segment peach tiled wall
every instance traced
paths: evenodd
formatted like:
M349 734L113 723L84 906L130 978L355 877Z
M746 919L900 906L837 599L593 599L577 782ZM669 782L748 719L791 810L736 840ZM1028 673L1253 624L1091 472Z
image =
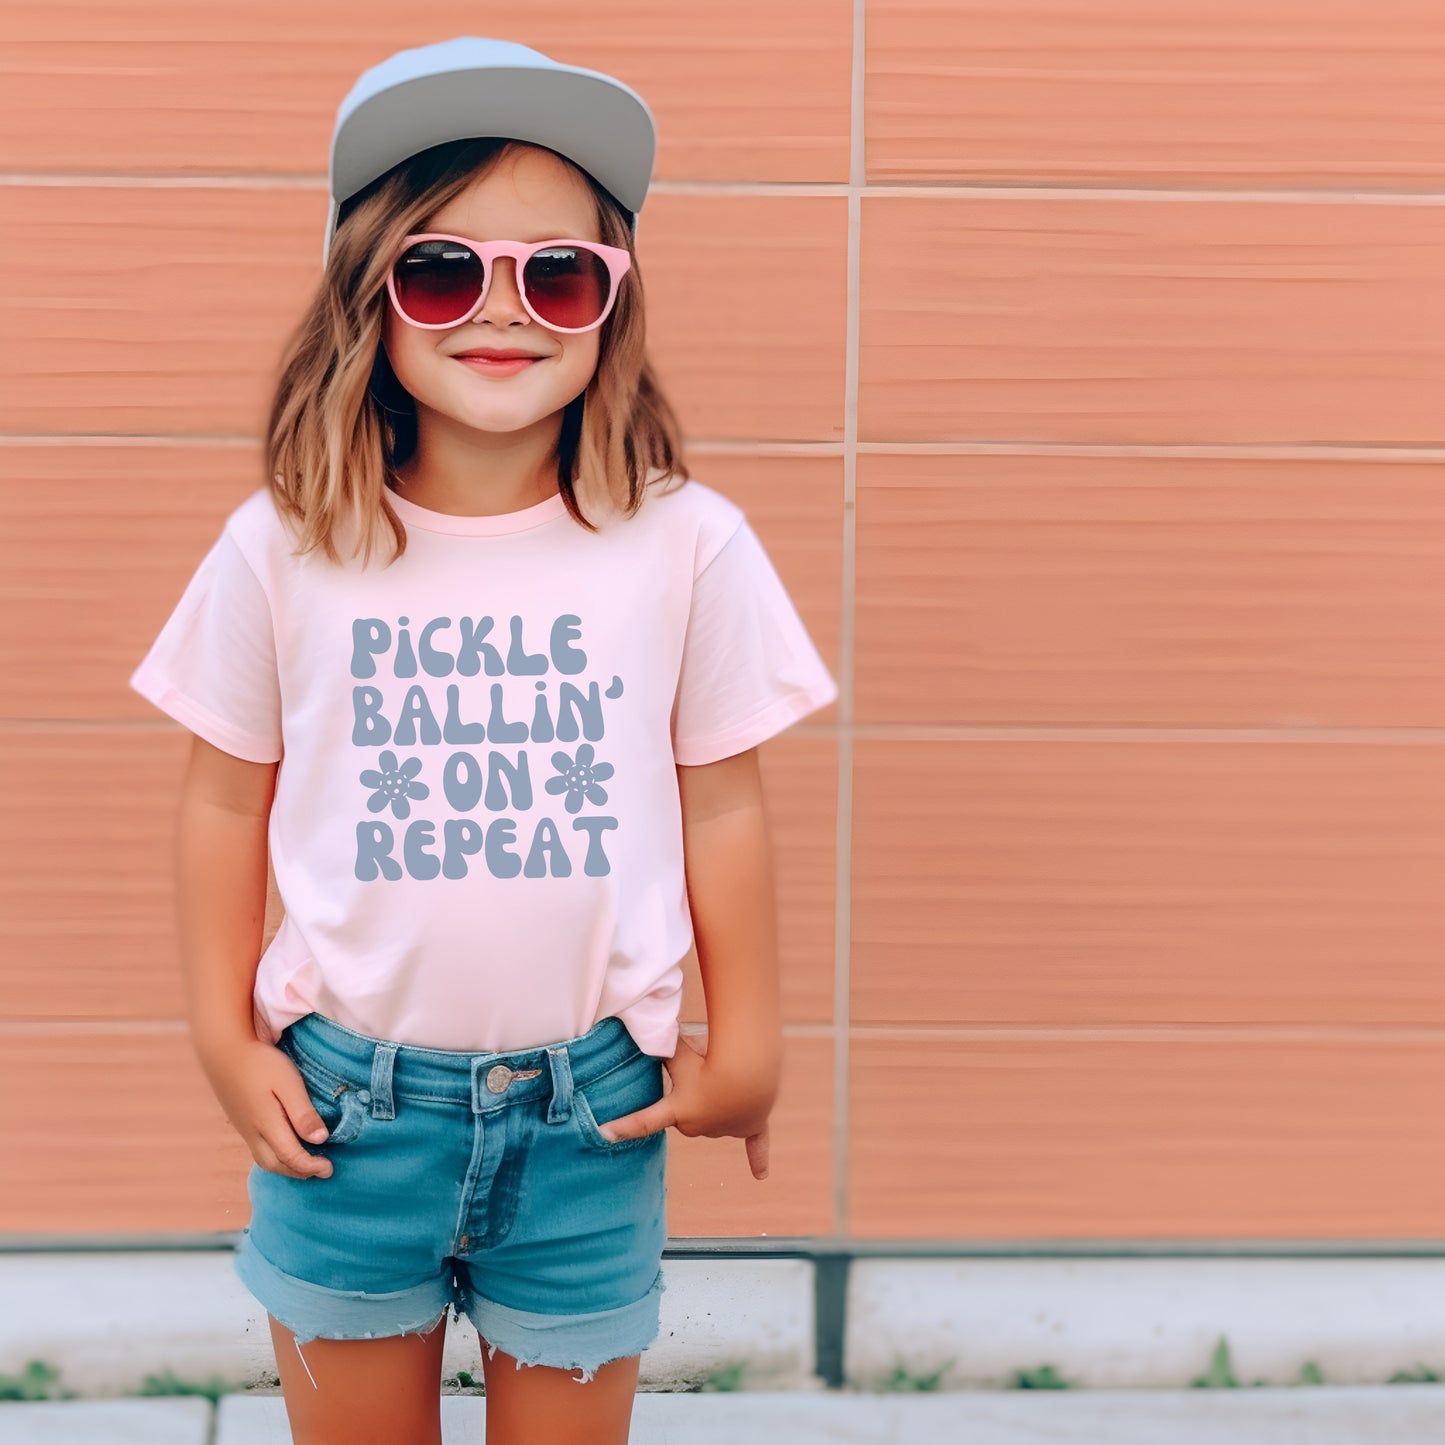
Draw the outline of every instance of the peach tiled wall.
M672 1139L671 1233L931 1239L1430 1236L1445 1233L1438 1100L1445 1092L1445 767L1445 475L1445 126L1440 125L1445 13L1411 0L991 0L625 0L605 10L562 0L509 36L628 80L653 104L662 143L639 235L654 360L686 423L692 472L745 506L842 687L839 701L763 747L778 866L788 1050L767 1182L751 1179L740 1140ZM317 275L331 116L356 73L394 49L477 29L474 4L434 3L423 29L389 5L18 0L0 100L0 453L3 712L12 813L3 848L0 1231L210 1231L244 1224L247 1156L190 1055L180 1000L167 851L186 735L125 684L226 512L259 483L259 432L280 342ZM704 1012L692 965L684 1016Z

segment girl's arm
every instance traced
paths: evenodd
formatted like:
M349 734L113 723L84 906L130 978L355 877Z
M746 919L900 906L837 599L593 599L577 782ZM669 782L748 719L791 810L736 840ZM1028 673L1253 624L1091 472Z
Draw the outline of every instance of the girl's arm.
M193 1044L203 1064L241 1044L257 1042L253 1021L252 991L262 948L268 876L267 828L279 764L251 762L235 757L195 734L182 792L176 839L177 914L180 951Z
M239 759L196 735L182 787L175 854L179 942L193 1049L223 1109L262 1169L292 1177L329 1177L331 1161L305 1149L300 1136L322 1143L330 1132L312 1103L298 1069L282 1050L255 1035L252 991L262 949L268 876L268 823L278 766Z
M782 1029L775 891L772 858L757 752L755 748L707 765L677 767L682 808L686 882L707 1012L707 1063L748 1082L767 1098L776 1097L782 1065Z

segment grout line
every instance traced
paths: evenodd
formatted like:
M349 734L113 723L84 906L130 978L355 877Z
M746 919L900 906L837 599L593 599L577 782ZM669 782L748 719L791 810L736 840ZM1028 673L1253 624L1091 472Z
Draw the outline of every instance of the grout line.
M1195 725L1139 724L1103 721L1096 724L1062 723L1055 726L1002 722L991 725L852 724L851 740L903 742L951 741L1044 742L1081 742L1104 743L1120 741L1170 743L1205 742L1276 743L1436 745L1445 740L1445 728L1427 726L1309 725L1293 722L1274 725L1200 727Z
M1308 1021L1251 1024L1246 1022L1047 1023L976 1022L971 1024L849 1023L848 1037L859 1042L970 1042L1155 1043L1269 1043L1312 1045L1319 1043L1438 1044L1445 1040L1445 1021L1435 1026L1393 1022L1333 1024ZM185 1020L49 1020L0 1020L0 1038L162 1035L186 1035L190 1029ZM786 1038L837 1038L837 1031L831 1023L784 1023Z
M974 180L911 182L887 181L869 182L864 178L860 143L864 129L861 120L852 128L849 183L793 182L786 183L665 180L654 182L648 194L832 198L862 196L883 199L1061 200L1226 202L1438 206L1445 204L1445 191L1430 187L1412 190L1344 184L1336 187L1314 186L1170 185L1128 185L1112 180L1091 184L1022 180ZM855 67L855 102L863 84L860 65Z
M845 318L845 357L842 455L843 495L839 601L838 698L835 870L831 1208L833 1237L839 1242L847 1236L849 1221L849 1127L851 968L851 912L853 789L854 647L856 601L856 520L860 338L861 191L866 178L864 87L866 74L864 39L866 0L853 0L851 52ZM813 1260L813 1370L828 1388L840 1388L846 1381L850 1258L827 1254Z
M1015 439L959 441L867 441L857 444L860 454L928 456L1010 455L1039 456L1194 458L1208 459L1445 461L1445 446L1348 441L1313 443L1193 443L1189 442L1109 443L1053 442Z
M860 724L851 720L851 657L839 665L840 717L847 680L850 714L836 726L797 724L789 736L837 737L841 760L846 750L848 763L839 780L848 788L847 802L851 803L852 747L860 739L872 742L1030 742L1283 743L1435 746L1445 741L1445 728L1424 726L1303 726L1298 724L1212 727L1120 724L1116 723L1041 725L1026 724L958 725ZM0 719L0 733L24 734L41 730L50 733L119 732L185 734L190 730L170 719L93 717L67 718L31 716ZM851 620L846 620L840 648L853 646Z
M0 1036L45 1035L79 1035L186 1034L191 1028L186 1019L127 1018L115 1019L49 1018L24 1020L0 1020ZM786 1038L832 1038L834 1028L832 1022L784 1022L783 1030Z
M1285 186L1122 184L1112 179L1091 184L1050 180L881 181L870 183L864 178L861 157L862 120L857 115L863 80L856 36L860 5L854 0L853 118L850 128L850 177L849 181L785 182L676 179L653 179L648 195L779 198L842 198L931 199L948 198L1026 200L1178 201L1433 206L1445 205L1445 192L1437 188L1370 187L1358 184ZM0 170L0 187L171 189L299 190L326 193L329 181L324 174L250 172L227 174Z
M758 440L686 437L687 453L776 457L795 456L847 458L852 455L909 456L1009 456L1127 457L1336 461L1445 462L1445 447L1363 442L1317 443L1092 443L994 439L967 441L858 441L854 441ZM0 447L44 446L259 447L260 437L242 434L207 434L71 432L31 433L0 433Z
M1051 441L1020 439L956 440L932 439L923 441L893 440L858 440L850 447L859 455L904 456L1039 456L1195 458L1211 459L1445 461L1445 446L1359 441L1300 443L1221 442L1212 443L1160 442L1155 443ZM690 452L760 456L843 456L848 445L843 442L794 440L753 440L691 437L687 444Z
M1445 1038L1445 1023L1433 1026L1409 1023L1333 1024L1304 1021L1297 1023L1198 1022L1168 1023L1158 1021L1135 1024L1049 1024L987 1023L938 1025L922 1024L852 1024L850 1032L855 1040L919 1043L985 1041L1091 1043L1259 1043L1309 1045L1320 1043L1434 1044Z
M853 795L854 644L856 603L856 496L860 347L860 311L861 191L865 178L865 0L853 0L850 94L850 145L847 199L846 318L845 340L842 540L840 591L835 869L835 923L832 1160L832 1211L834 1235L846 1235L849 1217L849 1121L851 965L851 910ZM846 1338L846 1318L836 1321L836 1328Z

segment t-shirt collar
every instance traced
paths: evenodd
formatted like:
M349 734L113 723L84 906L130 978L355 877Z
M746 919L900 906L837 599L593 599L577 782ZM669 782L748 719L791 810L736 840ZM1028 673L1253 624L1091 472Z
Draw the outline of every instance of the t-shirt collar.
M462 515L443 512L421 506L394 489L388 488L391 504L406 526L434 532L472 536L495 535L523 531L568 514L565 500L560 491L531 506L515 511L493 515Z

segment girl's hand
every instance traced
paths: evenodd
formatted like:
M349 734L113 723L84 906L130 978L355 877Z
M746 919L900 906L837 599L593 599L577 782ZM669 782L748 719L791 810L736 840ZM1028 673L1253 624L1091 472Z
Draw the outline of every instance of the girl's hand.
M708 1071L705 1061L708 1041L706 1034L679 1033L679 1046L672 1057L664 1061L672 1086L663 1099L648 1108L610 1120L600 1128L605 1137L614 1140L645 1136L672 1125L685 1135L716 1137L744 1135L749 1166L755 1178L767 1179L769 1166L769 1134L767 1117L775 1101L771 1086L760 1093L750 1080Z
M328 1158L310 1153L302 1143L300 1135L317 1144L325 1141L331 1132L312 1104L304 1079L284 1051L273 1045L253 1038L197 1050L203 1067L229 1121L245 1141L257 1165L264 1170L294 1178L329 1177L333 1169Z

